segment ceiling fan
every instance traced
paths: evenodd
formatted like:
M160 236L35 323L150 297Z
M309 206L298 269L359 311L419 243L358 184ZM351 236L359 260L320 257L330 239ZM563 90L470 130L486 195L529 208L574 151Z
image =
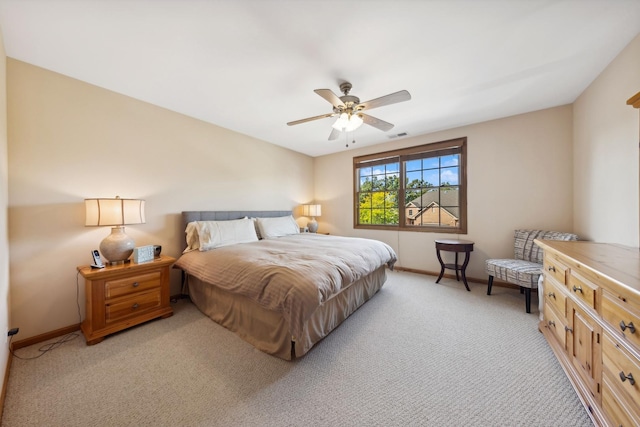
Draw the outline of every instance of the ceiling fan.
M367 124L383 131L387 131L393 128L394 125L364 113L363 111L379 107L410 100L411 96L408 91L403 90L361 103L359 98L348 94L352 88L351 82L343 82L340 86L340 90L345 95L338 97L334 92L329 89L317 89L313 91L333 105L333 112L290 122L286 125L291 126L319 119L338 116L338 120L334 124L328 139L333 140L337 139L340 133L353 131L363 123Z

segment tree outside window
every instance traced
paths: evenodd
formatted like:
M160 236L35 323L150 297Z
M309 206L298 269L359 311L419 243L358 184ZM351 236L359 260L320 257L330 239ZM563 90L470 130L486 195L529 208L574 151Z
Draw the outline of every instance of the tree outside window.
M354 227L359 228L390 229L399 229L411 231L432 231L458 233L466 233L466 137L454 140L446 141L399 150L354 158L355 192L355 212Z

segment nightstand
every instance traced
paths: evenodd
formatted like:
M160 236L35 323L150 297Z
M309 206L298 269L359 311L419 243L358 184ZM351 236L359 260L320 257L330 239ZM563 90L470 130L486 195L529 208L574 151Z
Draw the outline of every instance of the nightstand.
M137 264L131 262L121 265L110 266L100 269L96 269L89 266L80 266L76 268L85 280L85 318L81 325L81 329L88 345L96 344L102 341L105 336L159 317L164 318L170 317L173 313L170 303L169 270L176 259L168 256L162 256L151 261Z

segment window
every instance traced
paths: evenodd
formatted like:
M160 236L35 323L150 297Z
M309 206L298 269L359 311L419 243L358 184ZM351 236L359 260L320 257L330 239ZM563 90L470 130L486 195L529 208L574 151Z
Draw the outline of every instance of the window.
M451 140L354 158L355 213L354 228L385 229L398 229L406 231L423 231L459 233L466 233L466 138Z

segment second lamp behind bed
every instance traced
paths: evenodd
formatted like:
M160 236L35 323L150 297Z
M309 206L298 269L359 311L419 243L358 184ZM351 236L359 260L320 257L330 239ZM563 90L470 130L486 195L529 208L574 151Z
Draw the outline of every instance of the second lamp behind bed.
M311 219L307 225L308 231L312 233L316 233L318 229L318 224L315 218L321 216L321 205L317 204L308 204L303 206L303 215L307 217L311 217Z

